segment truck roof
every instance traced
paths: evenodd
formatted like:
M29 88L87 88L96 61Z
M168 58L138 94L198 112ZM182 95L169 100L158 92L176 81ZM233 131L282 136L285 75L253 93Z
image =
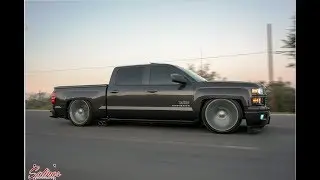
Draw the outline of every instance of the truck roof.
M172 66L174 65L163 63L150 63L148 64L144 64L130 65L117 66L117 68L130 67L137 67L141 66L156 65L167 65Z

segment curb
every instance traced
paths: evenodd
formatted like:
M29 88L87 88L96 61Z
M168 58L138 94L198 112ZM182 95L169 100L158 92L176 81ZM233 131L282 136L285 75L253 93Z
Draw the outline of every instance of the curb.
M36 111L34 112L39 111L51 111L49 110L43 110L31 109L27 109L24 111Z
M296 114L272 114L271 112L271 116L296 116Z
M287 113L288 114L284 113L271 113L272 116L278 116L276 115L281 116L294 116L297 114Z

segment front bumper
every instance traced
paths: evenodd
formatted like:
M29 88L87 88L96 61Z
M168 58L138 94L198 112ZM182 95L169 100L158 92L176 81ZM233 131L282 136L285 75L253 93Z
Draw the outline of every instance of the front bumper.
M264 127L265 125L270 124L270 108L264 106L258 107L260 106L254 106L252 107L248 107L245 111L245 115L246 123L248 127Z

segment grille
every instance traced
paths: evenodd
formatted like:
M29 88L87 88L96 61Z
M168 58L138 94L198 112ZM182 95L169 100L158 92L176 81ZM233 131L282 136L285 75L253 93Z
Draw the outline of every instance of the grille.
M262 105L265 106L266 106L267 101L267 97L263 97L265 98L262 98Z

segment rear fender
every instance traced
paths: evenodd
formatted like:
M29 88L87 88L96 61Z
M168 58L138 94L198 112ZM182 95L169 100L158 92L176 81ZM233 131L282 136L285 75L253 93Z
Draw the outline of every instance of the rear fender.
M62 91L61 93L57 92L57 101L56 105L58 105L63 109L64 109L66 117L68 117L67 115L69 106L72 101L77 100L85 100L90 103L92 111L94 116L98 116L99 118L100 111L106 111L105 107L106 102L105 98L105 92L101 91L90 90L88 91L84 91L80 90L82 91Z

